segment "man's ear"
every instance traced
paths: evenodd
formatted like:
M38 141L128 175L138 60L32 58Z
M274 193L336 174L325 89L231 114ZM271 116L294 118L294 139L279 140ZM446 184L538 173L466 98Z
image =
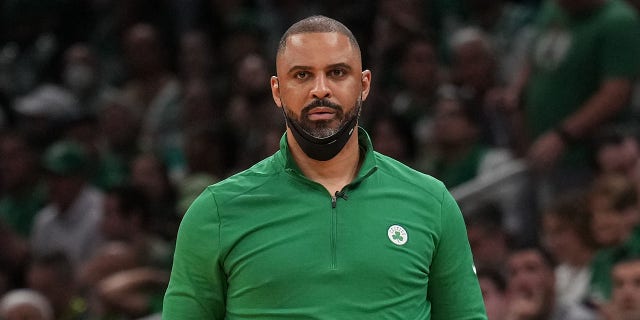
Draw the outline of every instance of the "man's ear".
M362 90L361 96L363 101L366 100L370 90L371 80L372 75L370 70L366 70L362 71L362 76L361 80Z
M280 98L280 94L279 81L277 77L278 76L272 76L270 79L270 83L272 95L272 97L275 103L278 107L282 107L281 99Z

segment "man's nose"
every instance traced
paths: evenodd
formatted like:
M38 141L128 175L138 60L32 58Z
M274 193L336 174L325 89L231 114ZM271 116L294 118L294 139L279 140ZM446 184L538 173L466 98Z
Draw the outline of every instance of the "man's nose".
M322 75L321 75L315 78L314 85L310 93L313 97L314 98L318 99L322 99L331 97L331 90L328 85L328 82L326 76Z

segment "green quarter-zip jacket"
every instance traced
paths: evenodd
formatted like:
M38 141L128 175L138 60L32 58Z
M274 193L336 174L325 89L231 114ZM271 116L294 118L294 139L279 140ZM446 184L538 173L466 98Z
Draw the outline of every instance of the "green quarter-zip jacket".
M463 218L457 205L442 183L374 151L367 133L359 128L359 143L365 157L357 177L336 196L331 194L321 185L306 178L294 163L284 135L278 152L244 171L209 187L196 199L184 217L179 230L171 278L164 300L163 319L350 319L486 319L482 297L474 270Z

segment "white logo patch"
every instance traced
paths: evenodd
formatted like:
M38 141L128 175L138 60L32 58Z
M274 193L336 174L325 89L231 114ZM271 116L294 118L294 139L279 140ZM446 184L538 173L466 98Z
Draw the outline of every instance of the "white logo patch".
M403 245L407 242L408 238L408 234L404 228L398 225L392 225L388 230L388 237L390 241L397 245Z

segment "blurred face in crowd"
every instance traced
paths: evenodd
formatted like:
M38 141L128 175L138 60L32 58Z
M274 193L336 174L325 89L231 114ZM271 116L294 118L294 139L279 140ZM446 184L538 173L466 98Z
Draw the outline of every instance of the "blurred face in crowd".
M439 145L446 147L455 147L473 140L478 134L478 130L476 127L464 113L461 103L455 99L443 98L436 105L436 110L434 122L434 138Z
M186 79L191 79L198 78L205 79L210 76L213 68L213 49L210 42L205 33L193 31L183 33L180 39L179 57L180 73Z
M0 185L8 191L19 191L18 189L26 184L32 183L37 173L35 156L23 140L16 136L8 135L0 139L0 169L2 173L0 176Z
M269 75L267 64L263 56L256 54L250 54L241 59L238 65L236 77L237 77L237 85L241 87L241 90L248 93L262 93L264 90L264 79L268 79Z
M61 175L52 173L48 175L47 180L49 197L49 201L55 204L59 208L60 212L63 212L70 207L73 202L79 194L85 184L85 178L80 175Z
M325 138L335 133L353 118L358 116L359 106L368 96L371 74L368 70L362 71L361 58L359 49L349 41L348 37L340 33L331 32L329 33L305 33L293 34L287 39L285 48L279 52L276 59L277 77L272 77L271 82L272 95L278 107L282 107L287 115L292 121L296 121L306 132L317 138Z
M130 28L127 32L124 38L124 54L129 68L132 73L137 76L148 76L163 70L164 64L164 51L160 42L157 31L151 25L143 24L138 24Z
M619 143L612 143L602 146L597 152L597 162L602 172L626 174L635 168L640 158L640 147L638 143L634 138L626 137Z
M164 167L160 160L151 155L141 155L133 161L131 172L131 181L133 185L141 189L146 195L146 196L155 201L164 197L170 184Z
M135 143L139 125L139 120L137 114L129 107L114 102L105 105L99 115L99 120L100 134L105 137L109 147L117 151L126 151Z
M571 226L569 222L563 220L553 213L548 213L543 216L543 238L546 247L558 262L564 263L568 263L572 265L579 263L579 257L574 257L575 255L580 254L586 249L586 244L583 242L575 228Z
M542 306L540 310L543 314L551 309L554 297L554 291L555 281L553 269L545 260L541 253L535 249L526 249L512 254L508 259L507 263L508 281L507 290L509 298L513 301L520 299L533 301Z
M612 297L612 305L617 312L617 316L621 319L640 319L640 260L634 260L620 263L614 266L612 273L613 286Z
M631 232L633 225L628 225L624 215L613 208L610 203L610 199L605 196L600 196L596 195L591 199L590 204L592 215L592 232L597 243L604 246L611 246L619 244L626 240Z
M463 87L470 88L477 94L485 92L493 86L495 70L496 65L493 57L491 53L481 40L472 40L464 43L454 49L453 77L455 82Z
M427 90L427 92L423 92L423 94L428 94L437 87L438 67L437 55L433 46L428 41L414 41L408 48L403 60L401 68L402 76L406 86L415 90Z
M141 222L138 218L140 217L135 215L129 218L124 212L120 204L120 200L117 195L111 194L107 194L104 203L104 213L101 222L101 230L108 240L126 240L134 236L137 231L137 226L139 226Z
M89 47L87 45L77 44L70 47L65 53L65 68L63 72L64 81L68 88L77 93L80 93L90 89L96 84L98 79L96 74L97 68L95 58Z

